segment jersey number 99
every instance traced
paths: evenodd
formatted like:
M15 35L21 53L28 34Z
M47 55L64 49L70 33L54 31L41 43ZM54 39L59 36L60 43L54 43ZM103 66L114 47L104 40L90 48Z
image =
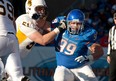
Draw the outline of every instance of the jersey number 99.
M67 55L73 55L77 47L75 44L69 43L64 39L61 40L60 48L60 52L63 52Z

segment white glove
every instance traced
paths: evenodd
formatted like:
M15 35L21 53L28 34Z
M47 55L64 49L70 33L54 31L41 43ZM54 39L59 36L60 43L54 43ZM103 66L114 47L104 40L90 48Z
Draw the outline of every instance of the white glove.
M79 62L80 63L85 62L89 62L93 61L93 56L92 55L84 56L80 55L82 56L80 56L76 58L75 57L75 61Z

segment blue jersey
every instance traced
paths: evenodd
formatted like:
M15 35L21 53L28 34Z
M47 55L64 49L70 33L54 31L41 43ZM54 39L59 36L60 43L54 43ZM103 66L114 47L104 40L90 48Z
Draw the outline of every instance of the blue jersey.
M62 66L64 66L71 69L72 68L76 68L81 66L85 64L86 63L80 63L76 61L75 60L76 57L83 55L87 55L88 49L88 47L92 45L94 42L95 44L97 33L93 28L87 25L84 25L84 28L82 32L81 32L77 35L73 35L68 32L68 30L66 30L58 35L55 40L55 47L56 53L57 65Z

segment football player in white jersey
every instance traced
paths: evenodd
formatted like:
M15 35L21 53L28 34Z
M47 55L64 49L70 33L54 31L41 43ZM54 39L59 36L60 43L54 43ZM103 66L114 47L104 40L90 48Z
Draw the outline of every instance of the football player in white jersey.
M28 81L28 80L25 76L24 78L21 62L19 52L18 41L16 37L16 29L14 21L14 9L11 3L7 0L0 0L0 56L1 60L3 63L3 65L2 66L0 65L1 67L3 66L4 66L3 68L0 68L1 72L2 73L4 69L5 69L5 70L12 79L12 81ZM0 74L0 76L1 75L3 74ZM2 78L1 76L0 79Z
M41 33L42 35L44 31L45 32L51 31L50 28L50 23L46 21L46 16L47 18L48 13L46 9L47 9L47 6L44 0L27 0L25 5L26 7L25 6L26 10L26 14L24 14L20 16L16 19L17 33L17 35L16 33L19 42L19 46L20 50L21 58L23 58L30 52L32 48L35 44L36 43L43 45L45 45L49 43L53 40L56 35L56 32L58 35L60 27L56 28L51 32L42 36ZM64 28L65 28L65 26L63 22L62 22L61 26ZM55 34L52 34L53 33Z

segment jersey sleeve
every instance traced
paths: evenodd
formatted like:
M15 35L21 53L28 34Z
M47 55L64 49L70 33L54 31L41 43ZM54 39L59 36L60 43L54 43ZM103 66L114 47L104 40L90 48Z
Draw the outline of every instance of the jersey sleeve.
M87 29L87 32L85 36L85 40L89 43L87 43L87 47L89 47L94 43L97 41L97 31L93 29L89 29L88 31Z

